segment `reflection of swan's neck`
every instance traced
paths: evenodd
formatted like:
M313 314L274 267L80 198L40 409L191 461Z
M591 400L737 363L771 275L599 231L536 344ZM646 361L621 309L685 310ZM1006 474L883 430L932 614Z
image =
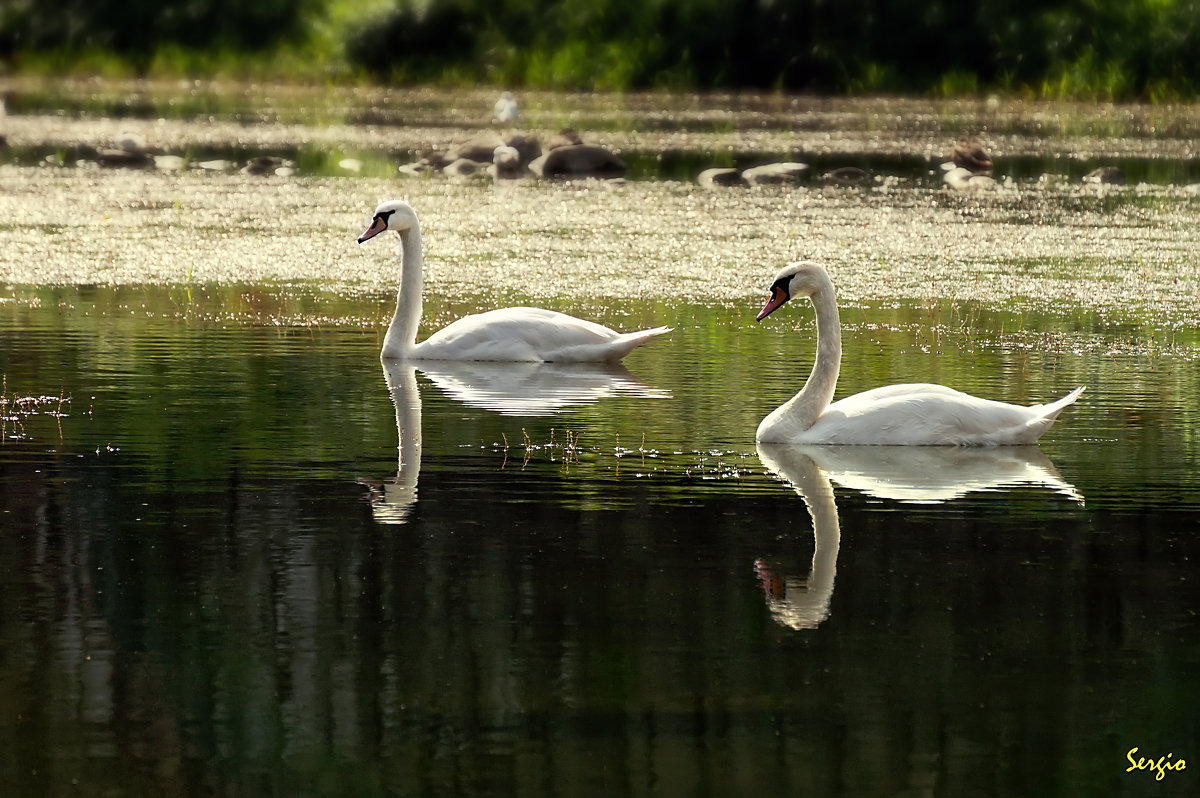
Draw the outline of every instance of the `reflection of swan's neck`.
M399 453L398 464L397 484L415 489L418 479L421 462L422 430L422 407L414 369L409 368L404 370L392 393L396 408Z
M404 358L414 346L422 311L423 269L423 248L420 228L415 224L399 233L399 245L401 260L401 276L395 312L384 341L382 358Z
M405 521L416 502L421 460L422 435L421 400L415 374L415 367L393 364L393 368L385 367L386 380L394 402L398 441L398 465L395 482L384 484L384 502L375 508L376 519L385 523L401 523Z
M809 377L800 392L770 415L784 417L799 430L805 430L813 425L833 399L840 369L841 349L840 323L836 298L832 283L826 277L826 283L809 297L815 309L817 336L816 357Z
M815 629L829 616L840 546L840 526L833 488L828 478L813 461L802 452L785 445L774 446L759 444L759 458L766 466L790 482L807 506L812 520L814 537L814 550L811 568L807 580L789 578L782 580L781 592L769 591L768 605L777 622L794 629Z
M796 628L814 628L829 615L836 573L836 567L840 545L840 527L832 484L809 460L806 465L811 466L798 473L789 475L808 508L813 522L815 545L811 570L807 584L807 590L802 596L791 601L792 625Z

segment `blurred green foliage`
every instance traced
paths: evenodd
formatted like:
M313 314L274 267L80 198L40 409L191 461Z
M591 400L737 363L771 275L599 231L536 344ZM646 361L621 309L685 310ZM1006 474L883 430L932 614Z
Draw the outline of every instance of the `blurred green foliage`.
M154 0L65 0L54 5L52 11L34 0L7 0L0 8L0 52L12 60L24 54L55 49L64 53L106 51L128 59L139 67L148 66L158 51L166 46L194 50L262 51L307 36L312 18L321 13L326 0L256 0L250 3L233 0L195 0L188 2L158 2Z
M1164 99L1194 96L1200 83L1200 0L983 0L977 3L925 0L820 2L816 0L594 0L584 3L561 0L380 0L352 4L344 0L266 0L254 3L214 0L165 3L67 0L48 15L31 0L9 0L0 9L0 55L12 69L97 68L99 51L136 73L204 70L205 61L185 54L209 55L212 70L265 62L294 77L361 77L400 82L476 83L570 89L697 88L748 87L794 91L845 92L912 91L956 95L998 90L1049 96Z

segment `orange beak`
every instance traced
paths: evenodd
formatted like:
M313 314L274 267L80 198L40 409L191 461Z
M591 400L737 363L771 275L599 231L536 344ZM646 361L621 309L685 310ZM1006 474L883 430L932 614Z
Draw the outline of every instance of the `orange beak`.
M381 215L377 215L373 219L369 227L365 230L363 234L358 237L357 242L360 244L372 238L387 229L387 222Z
M756 321L761 321L771 313L787 302L790 298L786 291L780 286L773 287L771 296L766 304L756 317Z

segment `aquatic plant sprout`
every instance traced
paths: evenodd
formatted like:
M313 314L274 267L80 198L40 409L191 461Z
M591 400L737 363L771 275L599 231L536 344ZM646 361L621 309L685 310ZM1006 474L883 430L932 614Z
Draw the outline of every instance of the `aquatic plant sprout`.
M31 438L31 433L27 427L35 417L45 417L55 419L60 440L62 436L61 419L69 416L70 397L61 392L57 395L22 395L15 392L9 395L6 374L0 382L0 445L12 441L23 441Z

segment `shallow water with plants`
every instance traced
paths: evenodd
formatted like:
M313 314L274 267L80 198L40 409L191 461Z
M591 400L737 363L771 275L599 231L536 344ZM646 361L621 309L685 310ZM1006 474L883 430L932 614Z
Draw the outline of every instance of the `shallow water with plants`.
M866 187L707 192L685 181L462 184L419 178L137 172L10 163L1 166L0 337L0 713L0 793L7 795L682 795L1192 795L1196 790L1200 588L1189 567L1200 554L1200 421L1196 286L1200 249L1196 197L1170 184L1098 188L1031 180L985 196L961 196L922 180ZM1087 388L1036 446L987 449L756 446L757 421L799 389L813 362L812 308L795 302L756 325L772 273L798 257L826 262L839 289L845 350L838 396L890 383L927 381L1025 405ZM537 303L627 330L665 324L675 328L611 367L378 362L397 279L392 246L354 243L376 202L396 195L413 201L424 224L428 274L422 336L467 313L509 304Z

